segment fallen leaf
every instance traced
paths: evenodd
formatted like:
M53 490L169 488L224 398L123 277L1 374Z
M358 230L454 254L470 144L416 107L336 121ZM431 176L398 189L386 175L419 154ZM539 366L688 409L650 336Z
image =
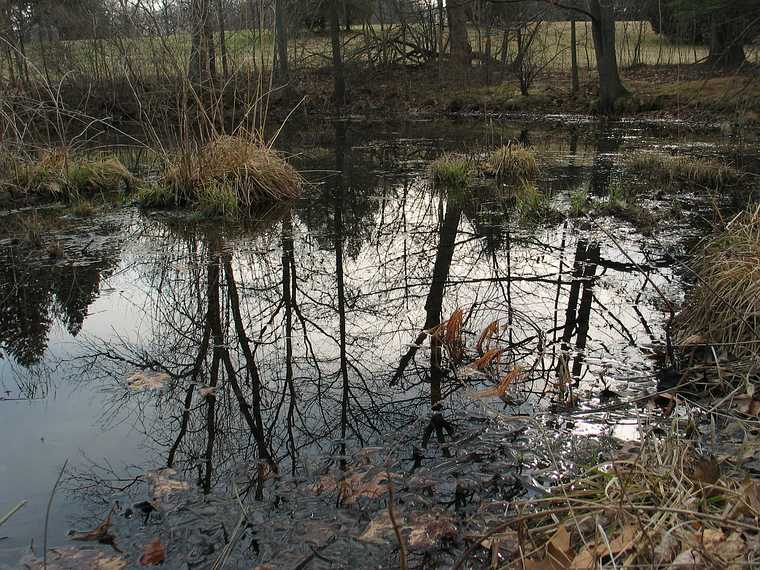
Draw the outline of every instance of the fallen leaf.
M586 546L582 551L575 556L570 566L570 570L593 570L596 566L596 561L597 557L592 549Z
M185 481L173 479L177 472L170 467L147 473L147 478L151 481L153 489L153 499L152 504L156 507L161 507L165 510L172 510L176 505L176 501L172 500L179 494L188 491L191 485Z
M167 373L152 371L138 371L127 378L127 384L129 388L137 391L144 390L162 390L166 381L168 381L170 377Z
M671 533L667 532L662 535L659 543L655 549L654 554L654 561L657 566L669 564L676 556L680 547L679 542Z
M416 513L408 517L397 517L400 532L404 535L407 546L413 550L422 550L431 548L438 545L440 541L449 538L454 538L457 534L457 529L454 517L445 511L440 511L436 509L428 512ZM394 527L387 509L371 520L364 532L359 536L359 540L377 544L395 543L396 539Z
M513 382L521 376L523 368L517 367L505 375L497 386L477 392L473 397L477 399L481 399L489 397L502 397L505 395L508 388Z
M738 412L746 416L753 417L760 417L760 401L753 396L746 395L735 398L733 402Z
M476 359L470 366L477 370L482 370L491 364L492 362L497 361L498 363L500 355L506 350L504 349L491 349L482 356Z
M55 548L48 551L46 570L121 570L128 567L128 561L118 556L108 556L100 551L88 549L81 550L74 548ZM45 570L45 562L30 555L21 560L21 567L31 570Z
M213 396L216 396L217 388L215 387L204 387L199 389L199 395L204 398L209 398Z
M571 545L571 537L564 525L561 525L548 542L546 546L547 556L548 560L554 562L563 568L567 568L575 557Z
M720 466L714 457L700 457L696 459L692 475L692 479L696 482L708 485L714 485L720 479Z
M479 354L483 354L483 347L484 345L488 346L493 335L498 331L499 325L499 321L495 320L486 327L482 332L476 344L476 349Z
M91 541L109 545L116 551L121 553L121 550L115 545L115 538L109 531L111 524L112 516L114 508L112 508L104 521L94 529L89 531L71 531L67 534L71 540L78 541Z
M152 566L162 564L166 559L166 551L165 546L161 543L160 539L156 537L144 547L143 553L139 560L139 564L142 566Z
M609 547L605 544L598 545L595 552L599 556L610 555L615 556L630 549L634 545L634 541L638 532L637 526L628 525L610 542Z
M672 570L701 570L705 568L704 560L697 550L690 549L680 553L673 561L669 568Z

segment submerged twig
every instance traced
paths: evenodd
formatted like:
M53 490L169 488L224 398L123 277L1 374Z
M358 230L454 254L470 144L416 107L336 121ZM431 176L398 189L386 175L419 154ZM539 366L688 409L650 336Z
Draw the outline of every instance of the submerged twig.
M47 505L44 524L43 545L43 569L47 570L47 552L49 516L55 494L68 464L68 457L64 463L53 486Z

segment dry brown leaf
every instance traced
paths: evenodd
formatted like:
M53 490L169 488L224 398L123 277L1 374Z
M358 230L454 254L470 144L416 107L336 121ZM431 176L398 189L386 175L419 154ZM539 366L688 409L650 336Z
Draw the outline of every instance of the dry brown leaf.
M144 547L143 553L139 560L139 564L142 566L152 566L162 564L166 559L166 551L165 546L161 543L160 539L156 537Z
M56 548L48 550L47 570L121 570L128 567L128 562L120 556L108 556L102 552L95 550L68 548ZM23 558L21 562L23 568L30 570L42 570L46 567L44 561L31 556Z
M476 349L479 354L483 354L483 349L484 345L489 347L492 336L498 332L499 326L499 321L495 320L486 327L482 332L476 344Z
M408 517L402 517L398 519L399 529L404 536L408 547L414 550L422 550L434 547L442 540L448 538L454 538L457 534L457 528L454 521L454 517L443 511L433 510L428 512L416 513ZM359 540L377 544L386 544L396 542L395 530L387 510L382 512L371 521L363 533L359 536Z
M563 568L569 567L575 556L571 546L571 537L564 525L560 525L546 546L547 554L547 559L558 564Z
M596 561L597 557L594 551L588 547L586 547L575 556L570 566L570 570L593 570L596 566Z
M701 533L695 534L693 540L695 546L699 544L699 549L711 556L719 558L726 563L731 563L742 557L748 549L744 539L741 534L734 532L728 538L722 530L708 528Z
M167 373L152 371L138 371L127 378L127 384L129 388L137 391L146 390L162 390L170 377Z
M71 540L80 541L91 541L109 545L118 552L121 552L115 543L115 538L109 531L111 523L114 506L112 508L104 521L94 529L89 531L71 531L67 534Z
M217 388L215 387L204 387L199 389L199 395L204 398L209 398L213 396L216 396Z
M708 485L713 485L719 480L721 472L719 463L717 461L714 457L699 457L695 463L692 475L692 479L696 482L702 483Z
M621 533L614 538L610 543L608 548L606 544L602 544L598 545L595 552L598 556L611 555L615 556L630 549L634 545L634 541L638 532L637 526L627 525L622 529Z
M470 366L477 370L482 370L491 364L495 359L498 363L499 356L503 353L505 349L491 349L482 356L475 360Z
M476 393L473 397L477 399L481 399L491 397L503 397L510 385L522 375L522 368L516 367L502 378L498 385L491 388L485 389Z
M148 480L151 481L153 488L153 499L152 503L155 508L161 508L164 510L172 510L176 506L176 499L178 495L190 489L190 484L185 481L173 479L177 472L170 467L147 473Z
M364 497L372 499L377 499L387 494L387 485L389 478L398 477L395 473L389 473L384 469L372 469L365 472L349 472L339 479L332 475L323 476L319 481L311 485L307 486L307 490L317 495L327 492L338 490L341 502L347 505L354 504L360 498Z
M746 396L741 396L734 399L734 405L737 411L744 415L751 417L760 417L760 401L753 396L745 395Z
M704 560L698 551L690 549L680 553L675 559L669 567L672 570L702 570L706 568Z

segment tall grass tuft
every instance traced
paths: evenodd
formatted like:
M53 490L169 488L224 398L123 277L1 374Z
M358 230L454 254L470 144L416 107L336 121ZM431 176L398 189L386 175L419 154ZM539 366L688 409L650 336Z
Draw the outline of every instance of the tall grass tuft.
M538 177L540 170L536 154L534 150L523 146L510 144L499 148L492 152L486 161L484 167L484 171L489 174L500 180L533 180Z
M429 167L429 176L432 183L435 187L451 189L462 189L467 187L472 180L473 172L472 160L465 156L450 153L446 153L431 163Z
M670 184L680 184L690 186L706 187L715 189L726 186L737 184L741 178L741 173L736 169L718 161L684 156L674 156L657 152L643 151L635 153L626 160L626 166L637 174L648 179Z
M65 147L42 151L36 160L24 160L8 161L8 167L3 184L11 190L53 198L76 199L81 196L103 191L116 191L123 185L131 185L133 178L127 169L118 159L111 157L91 157L79 156Z
M235 136L219 136L197 150L183 153L170 161L158 181L144 185L138 190L138 200L142 205L150 207L175 207L189 205L211 215L221 215L228 216L249 210L260 204L292 200L300 196L304 183L303 178L280 154L258 140Z
M760 347L760 241L760 206L753 206L727 224L724 230L708 238L704 244L704 251L695 267L700 282L693 292L689 303L680 316L680 328L688 335L701 335L707 342L725 345L738 355L757 352Z

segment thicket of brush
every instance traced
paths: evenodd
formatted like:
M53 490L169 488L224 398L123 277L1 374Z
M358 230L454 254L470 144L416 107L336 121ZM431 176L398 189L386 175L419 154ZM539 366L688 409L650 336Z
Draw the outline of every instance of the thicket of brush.
M66 148L56 148L40 151L35 158L19 158L6 154L3 160L3 173L0 177L0 183L5 189L15 193L34 195L48 198L72 200L99 192L115 191L132 185L133 177L127 169L117 158L105 156L84 156Z
M705 159L683 156L675 156L657 152L644 151L635 153L625 161L627 168L639 176L666 184L677 184L690 186L705 187L713 189L736 184L741 180L741 173L736 169L715 160Z
M138 192L138 200L143 206L165 208L190 206L209 215L231 216L249 211L259 205L291 200L299 197L304 185L304 179L279 153L258 140L235 136L219 136L196 150L182 153L169 161L157 181L143 185Z
M695 269L699 278L698 283L679 319L681 328L685 336L698 336L708 343L721 345L738 355L757 354L760 347L760 259L760 206L753 206L729 222L723 230L710 237L703 243L704 251L698 259Z

